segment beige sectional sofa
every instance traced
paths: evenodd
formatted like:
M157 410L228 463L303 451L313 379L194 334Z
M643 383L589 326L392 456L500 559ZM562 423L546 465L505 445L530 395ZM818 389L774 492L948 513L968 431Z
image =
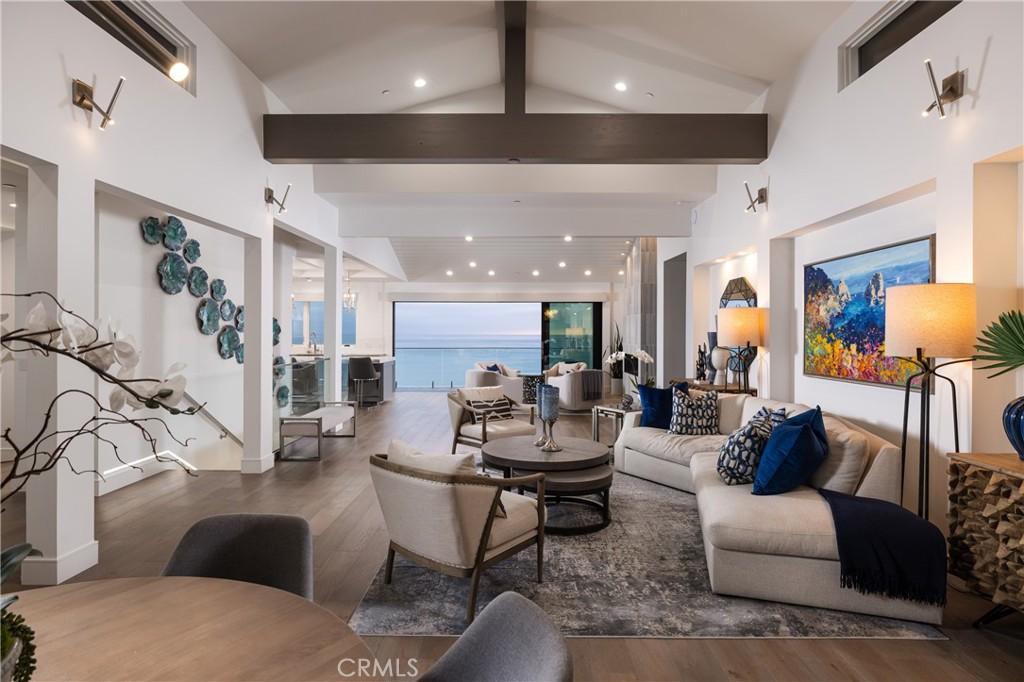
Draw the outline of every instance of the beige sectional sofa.
M898 447L837 417L826 415L825 423L829 441L829 457L807 485L781 495L755 496L751 484L730 486L723 482L716 469L718 452L727 435L747 421L760 407L785 408L788 416L810 409L805 405L777 402L740 395L719 395L719 435L681 436L659 429L638 426L640 413L627 414L615 448L614 467L620 471L696 494L712 591L718 593L835 609L940 624L942 608L866 594L840 587L840 567L834 526L829 506L814 488L822 487L898 503L900 455Z

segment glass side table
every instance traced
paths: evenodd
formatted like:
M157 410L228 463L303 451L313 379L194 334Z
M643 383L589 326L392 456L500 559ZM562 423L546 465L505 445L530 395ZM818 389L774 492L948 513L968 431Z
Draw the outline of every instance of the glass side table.
M622 428L623 421L626 414L639 411L638 409L624 410L617 405L595 405L592 409L592 440L596 441L600 441L600 418L604 417L611 418L613 423L613 442L609 445L613 445L617 440Z

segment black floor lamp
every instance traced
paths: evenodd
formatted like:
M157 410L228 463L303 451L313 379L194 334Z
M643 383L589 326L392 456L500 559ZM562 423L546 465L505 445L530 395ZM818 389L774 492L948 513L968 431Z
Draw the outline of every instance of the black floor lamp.
M887 288L885 306L885 355L906 357L918 370L905 381L904 408L901 447L901 466L900 493L902 501L906 462L911 389L916 380L920 395L918 482L917 514L927 519L929 498L928 492L930 448L931 392L939 379L949 382L952 390L952 413L955 451L960 452L956 388L953 380L938 371L944 367L972 360L976 335L976 293L974 284L949 283L933 284L892 286ZM934 358L956 358L937 364Z

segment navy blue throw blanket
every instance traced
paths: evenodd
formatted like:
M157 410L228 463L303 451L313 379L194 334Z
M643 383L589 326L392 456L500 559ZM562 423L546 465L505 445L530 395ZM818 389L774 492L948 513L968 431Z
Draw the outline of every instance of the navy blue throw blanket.
M877 499L853 496L820 488L820 493L830 506L836 530L841 572L841 587L854 589L863 594L872 594L942 606L946 603L947 558L945 537L936 526L895 504Z

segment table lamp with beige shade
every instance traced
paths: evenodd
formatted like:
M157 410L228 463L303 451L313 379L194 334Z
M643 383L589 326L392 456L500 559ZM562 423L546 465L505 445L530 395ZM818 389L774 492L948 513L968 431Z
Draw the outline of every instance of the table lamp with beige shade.
M928 507L930 410L931 393L936 378L949 382L952 391L954 439L955 449L959 453L959 439L956 388L953 380L937 371L947 366L973 360L977 321L975 284L966 283L931 283L887 287L885 294L885 355L905 357L919 370L907 379L905 387L903 424L901 447L901 495L906 459L911 386L916 379L920 379L920 424L918 476L918 515L926 519ZM954 358L945 362L935 363L935 358Z
M731 369L735 361L742 390L749 391L749 369L757 355L757 347L764 344L764 329L768 309L751 307L721 308L718 313L718 345L730 350L732 357L729 364Z

